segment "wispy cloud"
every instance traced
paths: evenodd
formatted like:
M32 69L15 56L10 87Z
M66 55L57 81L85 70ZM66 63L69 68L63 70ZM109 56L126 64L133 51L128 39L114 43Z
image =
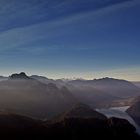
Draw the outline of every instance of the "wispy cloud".
M8 17L5 17L3 22L3 17L7 14L9 18L9 20L14 18L15 26L18 22L19 25L16 26L10 29L9 30L10 26L6 28L5 26L5 31L0 33L0 46L1 46L0 50L6 50L10 48L22 47L28 43L33 42L37 40L44 39L48 39L55 36L59 36L58 32L59 28L63 28L63 26L68 24L72 24L78 21L83 20L83 18L91 18L91 17L96 19L96 16L99 16L116 9L129 7L132 6L138 2L137 0L124 0L122 1L118 0L118 3L109 3L104 6L96 8L96 10L94 9L90 11L78 12L72 13L72 15L69 15L59 19L57 18L53 20L47 21L47 19L45 19L42 21L38 23L33 23L29 20L30 25L27 25L20 22L22 21L26 22L26 18L24 17L28 16L28 18L32 16L35 18L37 13L37 17L41 15L43 18L43 16L47 18L48 13L47 14L42 16L43 12L38 14L38 12L45 4L46 7L49 2L50 1L44 1L42 0L42 3L32 5L32 0L28 3L29 2L25 1L24 5L19 5L19 1L17 6L14 5L18 2L15 0L11 4L9 1L9 4L4 3L4 0L1 0L2 5L8 6L4 8L3 9L0 13L0 20L2 21L1 24L7 24L7 20L5 19ZM61 3L57 3L54 8L59 7L64 6L69 3L71 2L69 1L61 1ZM19 17L22 17L22 19L19 23ZM10 11L7 13L8 9L12 10L12 12ZM8 24L13 24L14 26L14 23L10 23ZM55 5L51 5L52 7Z
M18 28L28 26L35 24L36 24L47 21L45 22L47 22L51 20L59 20L59 18L64 18L71 17L75 15L85 14L86 13L103 9L107 7L110 7L114 5L122 4L127 2L134 1L132 0L103 0L105 1L97 0L88 0L84 1L74 0L52 0L54 1L46 0L39 0L41 1L35 0L21 0L23 1L15 0L10 1L8 0L0 0L0 26L0 31L10 30L10 29L14 28Z

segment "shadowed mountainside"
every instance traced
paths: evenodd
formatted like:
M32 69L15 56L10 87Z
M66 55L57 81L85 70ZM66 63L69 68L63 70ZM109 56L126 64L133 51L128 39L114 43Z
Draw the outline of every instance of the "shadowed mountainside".
M11 75L9 79L4 81L0 81L0 109L25 115L41 119L45 118L49 118L54 116L66 110L76 102L78 102L76 100L70 92L66 87L59 88L54 84L51 83L47 84L42 83L36 80L29 77L24 73L19 73L21 74L15 74Z
M78 118L76 119L81 118L87 119L92 118L104 120L108 118L107 117L100 113L94 110L87 105L86 104L78 103L74 105L69 109L61 114L60 114L51 120L54 122L59 122L69 118Z
M48 84L49 82L54 83L59 87L66 86L76 98L80 101L93 107L98 107L98 108L102 107L119 106L131 105L133 101L133 97L134 98L140 95L140 88L139 88L135 85L132 83L128 81L115 79L111 78L106 78L91 80L84 80L80 79L76 80L60 79L57 80L49 79L45 77L35 75L30 77L34 78L40 81L40 82Z
M69 95L76 99L80 102L82 102L91 106L95 108L109 107L118 106L131 106L135 97L140 96L140 88L135 85L132 83L124 80L120 80L111 78L106 78L90 80L84 80L80 79L76 80L61 79L55 80L47 78L43 76L33 75L29 77L23 72L19 74L14 74L10 76L8 82L3 80L0 84L0 88L1 92L0 93L2 93L3 88L2 86L6 87L6 83L7 83L7 89L3 89L5 90L3 91L8 90L8 85L12 86L11 85L11 83L16 83L12 85L13 87L11 91L11 93L14 89L14 87L17 87L17 92L20 86L20 88L19 92L23 93L25 90L24 94L29 93L32 95L31 93L36 89L35 93L37 94L37 90L38 92L38 96L39 94L41 98L42 93L46 92L46 85L49 86L53 86L50 88L54 91L55 90L65 89L65 94L67 89L67 94L69 91ZM33 82L35 87L33 90ZM15 81L13 82L8 83L10 82L9 81ZM32 91L31 88L31 84L32 86ZM24 87L22 89L21 85L22 86ZM35 80L37 84L35 84ZM38 85L37 87L35 86Z
M82 104L78 105L77 105L62 115L64 117L58 117L62 119L54 119L50 121L42 121L36 120L23 116L12 114L0 113L0 134L1 138L8 139L13 139L11 138L18 139L35 139L40 140L53 138L62 139L67 139L71 140L80 139L86 140L87 139L97 139L101 138L108 139L124 139L128 138L132 140L138 140L139 136L135 133L135 129L129 122L124 119L112 118L108 119L103 115L91 109L86 105ZM89 115L85 116L87 113ZM83 113L86 114L83 116Z
M140 89L130 82L123 80L114 79L110 78L102 78L104 79L86 80L78 80L70 81L67 83L67 87L73 94L75 96L80 99L80 101L90 105L94 107L103 107L114 106L114 104L120 105L122 104L127 105L131 104L131 99L140 95Z
M108 78L97 79L93 80L79 80L69 81L68 84L70 84L74 86L74 85L80 87L86 86L89 87L93 87L98 90L102 91L116 97L123 98L134 97L140 95L140 89L132 83L124 80L120 80L111 78L106 77Z

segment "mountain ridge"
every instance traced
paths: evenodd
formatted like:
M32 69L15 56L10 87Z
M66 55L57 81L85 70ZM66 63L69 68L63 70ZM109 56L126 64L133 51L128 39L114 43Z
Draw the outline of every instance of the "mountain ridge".
M68 89L63 87L59 88L54 84L52 83L46 84L34 79L30 78L26 75L22 73L23 74L18 74L12 75L12 79L10 78L6 80L0 82L0 109L9 110L12 112L16 112L20 114L20 113L24 115L31 116L37 118L41 118L43 119L52 117L64 111L74 103L76 102L76 100L73 96Z
M28 76L23 72L22 72L18 74L12 74L9 79L10 80L14 80L16 85L16 81L18 87L18 80L20 80L20 82L25 80L28 83L35 80L41 83L38 84L42 85L41 84L45 86L47 85L51 86L50 82L51 83L55 85L61 89L64 87L65 87L71 92L72 96L76 98L79 101L92 106L93 107L98 107L96 108L104 107L108 107L116 105L131 105L132 101L133 103L133 98L140 96L140 88L128 81L124 80L106 77L104 78L90 80L82 79L71 80L55 79L57 80L46 78L48 77L36 75ZM23 81L23 86L24 86L24 82ZM54 85L54 90L55 88L55 86Z

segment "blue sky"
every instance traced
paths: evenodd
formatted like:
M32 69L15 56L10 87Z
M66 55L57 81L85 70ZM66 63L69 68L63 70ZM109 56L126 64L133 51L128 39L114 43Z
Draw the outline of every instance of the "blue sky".
M0 71L1 75L8 75L14 72L26 71L29 74L39 74L54 78L65 78L80 77L90 79L104 77L109 76L107 77L123 78L129 80L140 80L140 26L140 20L139 16L140 10L140 0L71 0L0 0L0 64L1 68Z

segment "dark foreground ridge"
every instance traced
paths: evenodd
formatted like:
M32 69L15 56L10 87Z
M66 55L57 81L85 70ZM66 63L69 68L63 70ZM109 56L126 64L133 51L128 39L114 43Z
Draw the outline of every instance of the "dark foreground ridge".
M77 104L75 110L74 107L68 112L61 115L64 117L58 117L62 119L55 119L48 121L42 121L36 120L23 116L12 114L1 113L0 116L0 134L1 138L5 138L12 139L12 138L20 140L23 139L36 139L40 140L47 139L54 139L52 138L63 139L76 140L82 139L86 140L91 139L98 139L102 138L107 139L125 139L129 138L130 139L135 140L139 139L139 136L135 133L135 129L128 121L123 119L113 118L108 119L101 114L93 110L92 114L90 109L89 107L82 105L81 104L78 108ZM91 112L86 117L82 115L83 111L86 111L86 113ZM82 112L79 111L80 115L74 112L77 110L82 110L80 111Z

